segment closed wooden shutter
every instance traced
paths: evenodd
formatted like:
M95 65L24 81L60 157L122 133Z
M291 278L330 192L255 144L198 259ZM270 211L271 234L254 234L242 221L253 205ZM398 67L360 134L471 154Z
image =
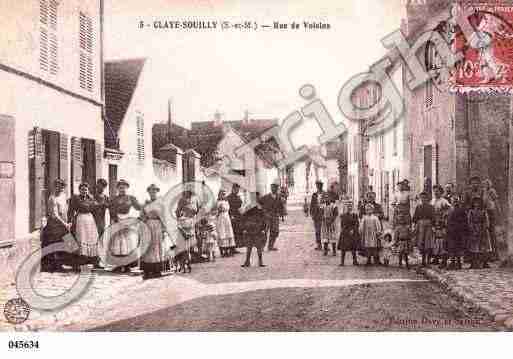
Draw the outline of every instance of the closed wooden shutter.
M102 162L103 156L103 147L101 143L97 142L95 142L96 158L95 157L96 172L95 170L96 176L96 180L103 178Z
M29 231L33 231L41 227L41 220L46 212L46 203L44 190L45 184L45 146L44 146L42 130L36 127L29 132L28 146L29 166Z
M189 174L188 181L195 181L195 157L193 153L189 153L188 156L188 161L189 163L188 167Z
M71 159L72 163L71 168L72 171L71 189L72 194L78 194L78 187L82 180L82 174L83 160L82 156L83 152L81 138L72 137L71 142Z
M68 142L68 135L60 133L59 140L59 168L60 178L65 181L68 186L70 185L69 170L69 165Z

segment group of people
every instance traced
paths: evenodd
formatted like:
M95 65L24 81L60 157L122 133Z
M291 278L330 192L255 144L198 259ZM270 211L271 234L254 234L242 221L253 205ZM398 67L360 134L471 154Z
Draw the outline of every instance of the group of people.
M352 252L353 265L358 265L358 254L363 254L367 260L366 265L389 264L393 256L397 255L399 266L405 265L409 269L409 256L416 245L422 256L421 266L438 265L442 268L461 269L465 258L470 264L470 268L487 268L489 264L497 255L495 228L498 205L498 197L489 180L481 181L480 177L474 176L469 180L469 188L464 195L456 194L452 184L447 184L445 189L440 185L433 186L433 198L426 190L413 199L408 180L399 181L393 208L391 228L387 230L382 206L376 202L376 194L370 190L359 204L357 214L353 209L353 202L345 197L340 198L334 191L323 191L323 184L320 180L316 183L317 191L312 195L307 214L312 217L315 230L316 250L323 250L327 256L331 248L333 256L337 256L337 250L341 250L341 259L340 266L344 265L346 252ZM415 204L416 199L421 203Z
M239 192L239 184L233 184L231 193L227 196L222 189L213 208L207 208L191 190L185 190L177 204L175 213L177 220L177 233L168 233L159 213L152 204L158 199L159 187L152 183L147 189L148 199L142 204L133 196L128 193L129 183L122 179L116 184L117 194L113 199L104 193L109 184L103 179L99 179L92 190L86 182L79 185L77 194L67 198L65 181L57 179L47 203L47 221L41 232L42 248L64 241L68 234L72 234L78 245L78 250L72 254L65 252L54 252L41 259L41 271L62 271L66 265L78 272L83 265L91 265L97 268L111 267L112 271L126 273L139 264L144 279L155 278L170 270L173 263L180 265L180 270L191 270L191 252L196 253L200 257L206 256L207 260L214 261L216 251L224 258L238 253L237 248L246 247L246 260L242 267L249 266L253 246L257 248L259 265L263 267L262 250L267 242L269 251L277 250L275 243L278 236L280 219L285 215L284 197L279 193L277 184L271 185L271 193L261 197L257 193L257 204L245 211ZM149 246L135 261L128 260L140 246L142 236L147 236ZM122 265L111 265L112 258L119 259ZM128 222L127 226L114 225ZM142 221L146 226L138 225Z

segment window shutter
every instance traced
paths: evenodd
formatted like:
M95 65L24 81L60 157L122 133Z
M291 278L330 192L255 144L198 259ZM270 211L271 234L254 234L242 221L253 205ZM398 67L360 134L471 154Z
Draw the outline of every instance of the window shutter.
M71 142L71 155L72 167L71 165L72 173L72 181L71 188L72 194L78 194L78 187L82 180L83 160L82 156L83 152L81 138L72 137Z
M137 116L137 121L136 125L137 129L137 151L138 161L143 162L145 158L144 134L144 118L140 115Z
M61 179L65 181L68 186L70 186L69 173L69 166L68 143L68 135L60 133L59 144L60 149L59 154L59 175Z
M29 132L28 150L29 160L29 230L33 231L41 227L41 219L46 213L46 205L44 185L45 177L45 151L43 139L42 130L36 127Z
M194 153L189 153L188 159L189 165L189 176L188 181L195 181L195 156L192 154Z
M103 178L102 164L103 154L103 147L101 143L97 142L95 142L96 160L95 159L96 171L96 180Z
M79 68L80 68L79 77L80 87L91 92L94 84L93 77L93 49L94 37L92 20L90 16L80 11L79 18L79 43L80 47Z

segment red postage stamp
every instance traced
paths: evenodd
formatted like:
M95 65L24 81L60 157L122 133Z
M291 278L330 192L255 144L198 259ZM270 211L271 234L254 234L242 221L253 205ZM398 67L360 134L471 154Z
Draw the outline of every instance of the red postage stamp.
M501 5L498 3L472 5L474 12L469 19L474 31L469 40L462 34L457 34L454 44L456 51L462 51L465 57L453 74L453 84L456 91L481 90L492 92L509 91L513 90L513 5Z

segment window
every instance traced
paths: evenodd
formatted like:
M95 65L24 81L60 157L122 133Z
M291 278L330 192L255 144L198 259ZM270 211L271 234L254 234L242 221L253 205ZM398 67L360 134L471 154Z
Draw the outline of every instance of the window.
M379 138L379 142L378 146L379 148L379 152L380 158L385 158L385 145L384 134L381 134Z
M39 56L40 70L44 72L49 73L52 75L56 75L59 69L58 60L58 39L57 35L58 15L58 7L59 3L55 0L39 0L40 10L40 51Z
M353 138L353 158L354 162L357 162L358 160L358 135L354 135Z
M79 44L80 42L79 77L80 87L90 92L93 90L93 42L94 38L93 33L93 27L91 17L81 12L79 14Z
M137 157L140 162L144 161L145 157L144 136L144 118L140 115L138 115L136 119L136 123L137 149Z
M437 68L437 64L436 47L432 42L428 42L426 46L425 61L426 69L428 72ZM426 108L431 108L433 104L433 80L426 81L426 97L425 102Z

